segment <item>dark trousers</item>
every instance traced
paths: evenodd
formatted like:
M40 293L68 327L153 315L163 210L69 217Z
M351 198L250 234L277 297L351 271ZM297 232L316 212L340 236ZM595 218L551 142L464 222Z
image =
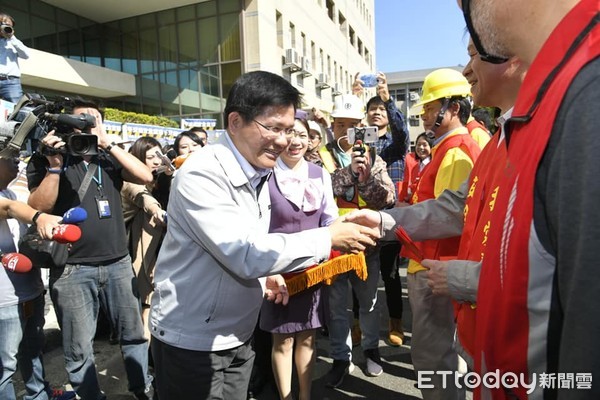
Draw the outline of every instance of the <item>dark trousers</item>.
M403 314L402 287L399 271L400 264L399 253L401 245L396 242L384 244L380 250L380 267L382 279L384 283L386 298L386 302L390 318L401 319Z
M381 276L384 283L388 313L390 318L401 319L403 314L402 287L399 271L401 260L398 255L401 247L400 243L394 242L384 244L380 249L380 266ZM359 312L358 299L352 290L353 300L353 312L355 320L359 318Z
M152 355L154 359L156 386L160 400L207 399L246 400L248 386L254 358L254 353L250 345L250 341L236 348L219 351L196 351L183 349L172 346L152 337L151 342Z

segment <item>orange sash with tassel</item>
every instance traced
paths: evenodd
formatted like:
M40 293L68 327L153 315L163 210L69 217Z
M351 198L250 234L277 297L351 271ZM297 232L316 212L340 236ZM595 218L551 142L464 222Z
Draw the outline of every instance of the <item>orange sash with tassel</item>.
M356 254L343 254L332 249L329 260L313 266L299 272L294 272L282 274L286 282L287 289L290 296L291 296L320 283L330 285L336 276L345 272L354 271L361 280L366 280L368 275L365 257L363 252Z

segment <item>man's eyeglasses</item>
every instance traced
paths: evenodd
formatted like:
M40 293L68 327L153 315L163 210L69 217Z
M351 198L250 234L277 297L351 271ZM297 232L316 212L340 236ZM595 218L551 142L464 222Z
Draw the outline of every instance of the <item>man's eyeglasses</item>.
M279 137L284 135L287 140L291 139L295 136L297 135L297 131L293 128L283 128L272 126L267 126L256 120L252 120L266 130L274 134L270 136L274 136Z

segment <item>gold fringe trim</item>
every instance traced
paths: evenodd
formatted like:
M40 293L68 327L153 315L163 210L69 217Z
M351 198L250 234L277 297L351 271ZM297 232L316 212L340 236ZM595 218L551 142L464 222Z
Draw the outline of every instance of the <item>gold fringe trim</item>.
M356 275L362 280L366 280L368 275L365 257L363 252L356 254L347 254L336 257L298 274L286 279L287 290L290 296L300 292L315 285L322 282L327 285L331 285L335 276L350 271L355 271Z

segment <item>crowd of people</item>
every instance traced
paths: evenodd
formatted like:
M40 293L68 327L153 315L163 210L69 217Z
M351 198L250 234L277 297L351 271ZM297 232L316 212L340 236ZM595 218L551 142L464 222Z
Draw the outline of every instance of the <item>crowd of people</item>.
M358 73L350 93L336 97L330 120L318 109L300 110L301 94L286 79L265 71L246 72L232 85L224 110L224 134L209 144L204 129L182 132L169 147L150 137L139 138L127 150L106 135L101 107L92 101L74 97L66 113L91 115L97 123L89 133L97 137L98 154L76 155L64 151L64 138L49 131L19 176L19 160L0 158L0 246L4 268L0 268L0 399L17 399L11 379L19 366L29 399L104 399L94 359L93 342L99 312L105 312L123 357L129 390L137 399L246 399L249 389L256 394L268 374L275 382L280 399L311 399L317 330L325 330L333 363L325 378L326 387L339 388L353 369L352 348L359 345L364 354L366 376L379 377L385 370L379 352L378 281L384 280L389 323L386 339L390 346L405 345L400 268L406 266L411 319L411 356L416 376L433 371L426 386L419 387L424 399L465 399L464 385L444 375L495 371L525 378L474 387L474 398L595 398L600 391L591 378L598 371L595 338L600 329L595 310L594 250L599 226L592 202L600 195L594 180L599 164L593 161L598 139L591 133L599 114L591 110L598 101L599 9L597 0L523 1L459 0L470 36L467 50L470 60L461 74L453 69L436 69L425 78L419 105L425 131L416 138L412 152L405 118L389 93L386 75L377 73L376 95L368 99ZM50 270L49 291L61 330L66 372L74 392L55 389L45 380L43 360L44 289L38 264L29 271L17 271L4 256L18 251L18 241L30 223L43 239L52 239L69 209L85 208L88 217L79 222L82 237L70 245L67 262ZM14 35L14 19L0 13L0 36L14 60L27 54ZM583 387L538 384L542 375L583 374ZM472 117L473 106L498 108L494 133ZM0 91L12 75L0 75ZM353 317L348 312L348 303L354 303ZM298 392L291 385L297 374Z

